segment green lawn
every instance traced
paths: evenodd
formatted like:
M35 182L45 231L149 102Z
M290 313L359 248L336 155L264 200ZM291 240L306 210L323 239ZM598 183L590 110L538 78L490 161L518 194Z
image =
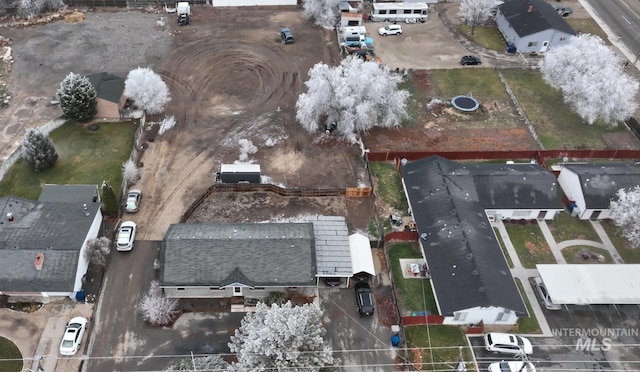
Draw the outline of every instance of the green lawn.
M603 263L609 264L614 263L612 258L610 254L607 250L599 248L588 246L573 246L562 249L563 256L568 264L575 264L594 263L598 262L592 260L586 261L577 255L581 252L585 251L602 255L605 259Z
M406 312L417 312L426 310L432 314L437 314L437 307L432 292L430 281L422 279L404 279L402 273L403 269L400 265L399 259L414 258L423 258L418 249L417 244L407 243L394 243L389 248L389 253L390 265L395 286L398 292L398 298L402 305L402 309Z
M563 102L562 94L543 81L541 74L536 71L516 69L501 71L534 127L546 149L606 149L606 144L600 134L613 132L626 131L625 127L609 128L605 123L597 122L592 125L588 125Z
M462 356L465 361L472 360L472 353L467 343L466 338L462 331L459 327L438 325L432 325L428 326L413 326L405 328L406 348L426 348L420 349L409 350L406 356L409 361L414 363L414 367L409 370L422 370L427 371L438 370L442 371L449 370L459 362L460 354L460 350L462 347ZM420 360L418 356L421 356L422 365L415 362ZM473 365L467 365L466 368L473 368Z
M600 37L606 45L611 45L611 44L607 35L600 27L594 19L590 18L576 18L568 17L564 19L570 27L577 33L582 33L596 35Z
M537 224L529 224L523 225L512 223L506 223L505 226L523 267L528 268L535 268L535 264L552 264L557 263L541 231Z
M138 125L129 122L123 123L101 123L98 132L91 132L81 125L74 122L68 122L50 134L59 157L54 168L37 173L21 158L6 174L0 183L0 197L10 195L36 200L40 196L41 188L44 184L100 184L105 180L109 183L118 196L122 180L121 167L122 163L128 159L132 150L134 142L134 134Z
M435 70L431 71L430 78L441 99L450 99L458 95L465 94L470 94L480 101L498 101L511 102L496 72L492 69L449 69L445 70Z
M0 371L7 372L21 372L23 364L22 356L17 346L11 341L3 337L0 337Z
M517 333L528 334L541 333L541 331L535 315L532 308L527 296L525 294L523 284L518 278L515 278L516 283L525 303L530 316L526 318L519 318L517 325ZM525 285L529 285L529 283L525 283Z
M376 182L376 189L375 191L378 197L386 204L399 212L403 213L408 210L408 203L405 197L401 179L399 174L396 170L394 165L390 163L376 162L369 162L369 168L372 176Z
M575 217L571 217L569 213L563 212L558 215L553 221L548 221L547 223L557 243L568 240L581 239L593 241L597 242L601 242L601 240L591 225L588 221L581 220Z
M474 35L470 35L471 28L468 24L461 23L456 28L468 39L485 48L498 51L506 51L506 43L501 33L497 27L489 26L491 27L476 27L474 31Z
M506 247L499 232L497 228L494 228L494 232L499 242L504 255L508 264L510 268L514 268L513 262L512 261L506 249Z
M625 263L630 264L636 264L640 263L640 248L633 248L628 240L620 234L618 229L612 222L608 221L602 221L601 223L607 234L610 239L618 252Z
M425 101L425 95L422 90L417 88L413 75L409 74L407 79L404 79L398 86L399 89L403 89L408 91L410 95L407 101L407 111L409 117L402 122L403 127L411 127L422 123L419 123L419 118L422 110L422 106Z

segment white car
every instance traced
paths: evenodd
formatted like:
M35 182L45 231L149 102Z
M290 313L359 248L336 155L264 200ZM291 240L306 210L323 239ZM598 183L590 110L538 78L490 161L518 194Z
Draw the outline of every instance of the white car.
M138 212L140 200L141 198L141 190L135 189L133 189L128 192L126 200L125 208L125 212L132 213Z
M66 327L59 349L60 355L75 355L78 350L84 334L88 320L82 317L76 317L71 319Z
M490 364L488 368L489 372L536 372L535 366L531 362L517 361L502 361L500 362L495 362Z
M124 221L121 225L117 235L116 246L117 251L132 251L136 233L136 226L135 222L131 221Z
M551 299L544 283L540 277L536 277L532 279L532 285L538 297L545 308L549 310L559 310L563 307L558 304L554 304Z
M514 334L502 333L489 333L484 336L484 341L486 350L491 352L498 353L516 355L520 356L524 354L528 355L532 354L533 351L531 342L526 338Z
M392 25L388 25L384 27L379 28L378 32L380 36L395 35L399 35L403 33L401 25L397 25L393 24Z

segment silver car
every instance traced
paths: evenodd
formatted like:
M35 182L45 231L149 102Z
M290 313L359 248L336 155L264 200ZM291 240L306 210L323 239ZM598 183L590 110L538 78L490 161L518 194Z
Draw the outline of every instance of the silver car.
M532 285L537 296L544 307L549 310L559 310L563 307L558 304L554 304L551 299L544 283L540 277L536 277L532 279Z
M139 205L141 197L141 191L137 189L133 189L128 192L125 207L125 212L132 213L138 212L139 208Z

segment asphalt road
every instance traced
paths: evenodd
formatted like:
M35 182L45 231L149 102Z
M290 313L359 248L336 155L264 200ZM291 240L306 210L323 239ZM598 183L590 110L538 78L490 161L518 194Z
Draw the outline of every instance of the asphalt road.
M605 25L609 32L612 42L618 41L626 47L633 56L640 56L640 2L633 0L609 0L605 1L599 0L583 0L592 8L597 16Z

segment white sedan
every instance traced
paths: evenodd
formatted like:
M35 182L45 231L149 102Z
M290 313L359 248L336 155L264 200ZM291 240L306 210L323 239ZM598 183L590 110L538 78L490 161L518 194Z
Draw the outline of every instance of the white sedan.
M131 221L124 221L121 225L117 235L116 246L117 251L132 251L136 233L136 226L135 222Z
M84 334L88 320L82 317L76 317L71 319L66 327L60 346L59 351L61 355L75 355L78 350Z
M535 366L531 362L517 361L503 361L499 362L495 362L490 364L488 368L488 372L535 372L536 370Z

